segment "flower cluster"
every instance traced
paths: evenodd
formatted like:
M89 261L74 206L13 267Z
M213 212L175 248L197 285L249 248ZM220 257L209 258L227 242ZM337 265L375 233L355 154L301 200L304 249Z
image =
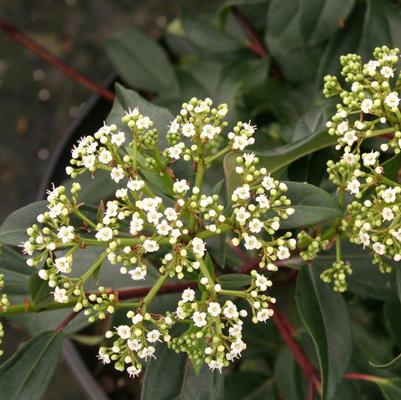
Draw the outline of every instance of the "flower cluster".
M240 356L246 345L242 336L243 319L247 317L249 311L237 308L234 300L239 297L247 302L253 323L266 322L274 312L270 306L276 300L265 293L272 283L265 275L252 271L250 287L243 290L227 290L219 285L209 252L209 239L224 233L230 234L233 245L243 247L260 258L260 267L275 272L277 260L287 260L297 245L290 232L279 235L280 221L295 213L286 195L287 185L268 175L266 168L257 168L258 158L252 153L245 153L236 159L237 186L230 195L231 205L227 206L219 195L211 193L203 188L203 180L211 163L232 150L242 150L254 143L255 127L248 123L238 122L231 132L224 133L227 123L224 118L228 110L225 104L214 107L210 99L200 100L193 98L182 106L180 113L170 124L167 134L168 147L159 151L158 134L149 118L141 114L138 109L130 110L122 118L123 127L106 124L93 135L82 138L73 149L71 162L66 171L73 178L84 172L95 174L97 170L106 171L118 186L113 196L96 207L81 203L77 198L81 188L75 181L70 190L60 186L49 191L47 209L27 231L29 238L23 245L24 252L29 254L28 265L38 269L38 276L51 286L55 302L72 304L75 312L83 311L91 322L105 318L119 307L127 307L119 299L116 290L98 286L97 291L88 291L88 280L94 276L99 286L99 272L106 261L127 279L127 284L148 279L150 264L156 265L160 274L151 290L139 302L127 304L133 309L127 313L129 323L119 325L106 333L107 345L100 348L99 357L104 363L113 363L117 370L127 370L130 376L137 376L148 359L155 356L156 344L162 341L173 350L186 352L194 364L205 361L211 369L219 369ZM176 308L163 314L149 314L147 307L163 284L170 278L198 280L198 290L191 288L184 290ZM78 276L74 264L75 256L92 245L99 251L83 275ZM191 162L194 179L175 177L175 162Z
M339 95L343 103L337 105L337 110L327 125L329 134L337 137L336 149L342 152L339 162L328 161L328 171L330 180L338 186L340 203L344 204L349 199L344 218L340 223L338 229L353 242L361 245L372 252L374 262L378 264L383 272L392 270L388 260L401 261L401 221L398 216L401 204L401 185L392 177L388 176L386 166L401 150L401 114L399 109L400 97L400 77L395 75L399 49L390 49L385 46L374 49L374 59L363 64L360 56L353 54L341 57L342 74L349 89L343 89L336 77L330 76L325 77L324 95L328 96ZM333 280L336 290L346 290L345 276L351 272L349 264L338 258L333 267L322 275L323 280L327 282ZM381 137L381 144L374 141L375 137Z
M7 295L3 293L3 294L0 293L0 311L6 311L10 304ZM0 321L0 345L2 342L2 340L4 336L4 331L2 323ZM1 273L0 276L0 292L4 287L4 277ZM3 353L3 350L0 349L0 357Z

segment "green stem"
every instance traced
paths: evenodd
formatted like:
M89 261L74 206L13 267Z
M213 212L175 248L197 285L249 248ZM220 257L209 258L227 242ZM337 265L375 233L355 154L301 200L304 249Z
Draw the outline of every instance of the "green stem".
M231 290L227 290L223 289L219 292L221 295L237 297L241 297L245 299L248 299L248 294L243 291Z
M157 294L161 287L165 283L168 278L168 273L165 274L160 276L156 282L154 284L152 288L145 297L142 302L142 310L145 314L148 305L153 299Z
M98 258L86 272L79 278L83 285L97 270L99 268L106 257L107 256L107 252L103 252Z
M96 224L94 223L87 217L77 209L75 210L74 211L75 215L79 217L82 221L86 222L86 224L94 229L96 229Z
M210 164L211 163L216 159L224 155L230 151L231 151L231 148L228 146L227 146L215 154L211 156L207 157L206 157L204 161L206 165Z
M197 165L197 169L196 173L194 186L195 186L200 189L201 189L203 183L205 172L205 166L204 161L200 155L199 160L199 161ZM193 233L195 229L196 223L196 216L192 213L189 220L189 231Z
M398 129L395 127L391 127L393 128L385 128L377 130L373 130L369 136L370 137L374 137L383 135L389 133L393 133L397 131Z
M59 309L70 308L76 304L79 298L75 298L72 300L70 300L66 303L51 302L44 307L32 304L18 304L9 306L6 311L0 312L0 317L12 315L25 313L38 312L50 310L55 310Z
M201 272L208 280L209 292L210 292L213 299L216 298L216 293L214 287L215 281L210 272L205 262L204 263L204 259L198 259L198 260L200 263L200 268Z
M140 307L141 303L139 302L121 302L114 305L116 309L131 308L136 308Z

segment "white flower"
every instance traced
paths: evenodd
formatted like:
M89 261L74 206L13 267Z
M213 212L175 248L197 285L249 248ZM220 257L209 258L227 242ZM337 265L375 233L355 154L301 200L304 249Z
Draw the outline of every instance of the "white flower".
M245 185L239 187L235 189L232 196L232 200L234 201L238 200L236 199L238 198L242 200L246 200L250 198L250 189L249 185L245 184Z
M387 95L384 101L386 105L390 108L397 108L399 104L400 100L397 92L391 92L391 93Z
M99 161L103 164L109 164L112 160L113 158L111 152L105 149L104 149L99 153L98 157Z
M362 230L359 233L359 238L364 247L369 245L370 243L370 235L366 232Z
M371 110L373 106L373 101L371 99L367 98L368 99L364 99L361 104L361 110L366 114L368 114Z
M242 129L243 128L249 135L253 135L255 133L256 127L257 126L252 126L249 120L249 123L243 123Z
M102 227L104 228L99 229L95 236L99 241L103 241L105 242L110 241L113 237L113 231L111 228L107 227Z
M234 150L243 150L248 146L253 144L254 142L254 138L248 138L247 136L243 135L238 135L233 138L233 142L232 146Z
M254 233L259 233L262 229L264 225L259 219L255 218L248 223L248 226L251 232Z
M401 242L401 228L396 231L394 230L391 231L392 236L394 236L397 240Z
M238 338L242 336L242 326L239 324L234 324L233 326L229 328L229 336L236 337Z
M132 215L132 218L130 224L130 233L135 236L136 235L143 229L143 225L144 223L143 219L140 218L138 213L136 213Z
M75 238L74 231L74 227L70 226L61 226L57 234L57 236L60 240L61 238L62 243L67 243L71 241Z
M244 247L248 250L260 249L262 246L261 242L254 236L252 235L244 235L245 243Z
M223 309L223 315L227 318L231 319L235 319L239 317L238 311L236 306L232 301L228 300L225 304L224 308Z
M128 272L133 280L137 281L146 279L145 278L147 273L146 270L140 267L136 267Z
M120 338L125 339L125 340L131 338L131 330L129 326L125 325L121 325L116 328L117 329L117 333Z
M141 369L134 365L128 366L126 370L129 375L129 377L133 378L137 377L141 373Z
M166 149L167 152L169 157L176 160L180 159L182 153L185 146L184 143L180 142L180 143Z
M125 133L121 131L111 135L111 143L114 144L119 147L120 146L125 142Z
M346 191L347 189L350 193L355 194L359 193L360 187L360 182L356 179L354 179L348 183L346 187Z
M164 214L168 221L173 221L177 220L177 213L174 209L174 208L169 207L164 210Z
M144 241L143 246L144 249L146 253L155 252L159 249L159 244L154 240L153 240L148 239Z
M275 188L274 180L273 178L269 176L266 176L263 178L262 185L266 190L270 190Z
M372 151L370 153L366 153L362 154L363 164L366 166L373 166L377 161L377 159L381 153Z
M220 315L221 311L221 307L219 303L217 302L210 302L208 305L208 310L207 308L208 313L214 317L216 317Z
M196 237L192 239L192 250L195 255L199 257L203 257L205 253L206 249L205 242L201 239Z
M206 124L202 129L200 134L200 138L204 140L210 140L214 139L215 136L220 133L220 127L214 127L214 126L210 124Z
M110 174L111 175L111 179L117 183L124 178L124 170L120 167L113 167L112 170Z
M394 77L394 73L392 68L388 66L383 66L380 71L381 75L385 78L389 79Z
M136 325L142 321L143 321L143 317L140 313L136 314L132 317L132 321L133 325Z
M262 291L266 291L268 286L271 286L271 281L270 281L264 276L260 274L256 273L255 285Z
M109 364L111 361L110 356L102 351L102 348L99 349L99 354L97 355L97 359L99 359L104 364Z
M397 190L394 188L389 188L385 190L384 190L381 195L382 199L387 203L393 203L396 199Z
M191 137L195 135L195 128L193 124L191 123L185 123L182 127L181 131L184 136L187 137Z
M154 354L155 350L156 349L152 346L148 346L150 347L144 348L138 352L138 356L146 361L147 359L151 357L155 358Z
M249 218L250 218L250 214L244 207L240 207L240 208L235 210L236 217L236 221L241 225L244 225Z
M149 117L145 116L141 118L140 118L136 121L136 125L138 129L142 130L144 129L148 129L152 124L152 122Z
M149 223L156 225L160 222L159 221L163 214L158 212L156 209L150 209L147 214L147 219Z
M137 179L133 180L131 178L127 184L127 188L130 190L135 192L140 190L144 187L145 183L143 180Z
M345 152L342 157L342 158L345 162L345 163L349 165L353 165L356 161L356 157L353 153L347 152Z
M208 364L209 368L213 371L216 369L218 369L221 374L222 370L222 369L224 366L223 362L215 360L211 360Z
M246 345L241 339L237 339L235 342L231 343L230 349L231 347L231 352L236 355L239 355L242 351L246 349Z
M181 194L179 193L184 193L189 190L189 187L186 180L184 179L180 180L177 180L173 185L173 191L176 193Z
M279 246L277 252L277 256L279 260L284 260L289 258L290 257L290 253L289 249L285 246Z
M380 255L384 255L385 253L385 245L379 242L375 242L372 246L373 251Z
M348 121L342 121L342 122L338 124L337 128L337 132L341 134L343 134L348 131L349 127Z
M254 153L247 153L243 154L243 159L244 159L246 164L252 164L256 157Z
M258 321L262 322L266 322L273 314L273 311L269 309L262 309L258 311L256 316Z
M59 303L67 303L69 300L66 289L64 288L55 287L55 289L53 293L54 297L54 300Z
M95 166L96 160L96 159L95 155L91 154L92 155L87 155L82 157L82 160L84 167L90 170L91 169Z
M160 339L161 333L157 330L155 329L148 332L146 337L148 342L150 343L154 343L158 341L162 341Z
M127 196L127 189L125 188L119 188L121 189L117 189L115 195L118 198L123 198Z
M269 200L266 195L260 195L256 197L256 201L259 203L259 207L262 209L266 209L270 208L270 205Z
M369 75L372 76L376 73L376 68L380 65L378 61L374 60L370 60L365 66L367 70Z
M349 146L353 146L352 145L356 140L357 142L357 136L354 130L349 130L351 131L347 131L341 139L341 141L345 143Z
M187 303L187 302L191 302L194 300L195 296L195 291L190 288L188 288L184 290L182 294L182 302Z
M392 221L395 217L393 211L388 207L384 207L381 213L382 216L385 221Z
M177 120L177 118L175 119L171 122L170 123L169 128L169 132L173 133L173 134L178 132L180 126Z
M62 257L56 258L54 262L55 264L55 266L59 272L64 273L70 273L71 271L72 257L70 256L65 256L67 257Z
M207 325L206 317L206 313L205 312L201 312L195 311L192 317L195 326L201 328Z
M158 234L163 236L167 236L172 229L172 228L168 223L166 220L162 220L161 223L157 224L156 229Z

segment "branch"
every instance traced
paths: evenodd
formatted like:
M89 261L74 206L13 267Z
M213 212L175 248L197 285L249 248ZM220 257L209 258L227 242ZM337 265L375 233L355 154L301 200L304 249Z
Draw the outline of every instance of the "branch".
M114 93L101 86L68 65L61 59L51 53L17 28L4 20L1 16L0 18L0 27L10 38L41 58L47 63L52 65L63 73L77 82L87 89L111 102L113 102L115 96Z
M65 318L59 325L55 330L56 333L62 332L67 325L80 313L74 311Z

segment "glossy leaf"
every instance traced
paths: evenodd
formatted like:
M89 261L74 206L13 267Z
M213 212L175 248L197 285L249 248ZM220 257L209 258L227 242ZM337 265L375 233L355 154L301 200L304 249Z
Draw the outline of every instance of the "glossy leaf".
M11 295L24 294L28 294L28 284L31 271L25 262L25 259L17 252L5 246L0 244L0 274L4 274L5 286L2 292Z
M8 360L0 367L0 389L1 397L8 400L40 400L51 378L57 363L59 355L61 351L62 335L52 332L45 332L29 341L22 347Z
M51 290L49 286L47 281L41 279L36 272L31 276L29 283L29 290L31 298L31 302L36 306L40 307L44 306L53 300L51 293Z
M291 201L291 207L295 208L295 213L280 223L282 229L287 229L309 225L325 221L332 220L342 215L341 211L336 201L330 194L316 186L305 183L293 182L285 182L289 190L285 194Z
M4 221L0 227L0 243L12 245L18 245L27 239L27 235L26 231L32 224L37 223L36 219L38 215L46 210L46 201L38 201L27 205L11 213Z
M274 382L263 374L251 371L239 371L228 374L225 378L225 383L224 398L232 400L262 400L267 399L272 400L276 399L274 391Z
M138 89L153 91L157 93L166 90L174 90L177 86L174 70L165 52L159 44L152 38L138 30L132 27L128 27L121 30L112 35L106 42L106 50L110 59L121 76L131 87Z
M401 397L401 380L400 378L397 378L393 379L381 379L377 382L380 389L383 395L385 400L399 400Z
M323 400L328 399L334 395L338 386L341 381L346 370L352 353L352 343L351 332L347 309L344 301L341 295L337 294L327 285L320 280L319 274L319 270L313 267L303 266L298 277L296 289L296 301L298 310L302 320L310 335L314 343L319 362L322 380Z
M218 277L218 281L224 289L231 289L242 288L251 284L251 278L249 274L245 274L231 273L232 274L227 274L221 275Z
M183 353L177 354L171 350L166 346L159 346L156 358L151 360L147 365L141 395L141 400L182 400L186 399L195 400L221 400L223 397L223 376L217 371L212 372L205 364L197 376L191 364Z

